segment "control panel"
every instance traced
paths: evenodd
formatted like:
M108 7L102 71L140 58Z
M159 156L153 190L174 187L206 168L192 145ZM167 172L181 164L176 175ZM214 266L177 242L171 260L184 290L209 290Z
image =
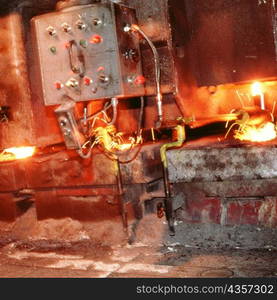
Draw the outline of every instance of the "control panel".
M39 69L41 90L45 105L56 105L64 103L65 96L75 102L109 98L115 97L122 98L141 96L145 94L144 79L142 72L139 45L139 37L132 33L123 31L126 24L132 24L136 23L135 11L125 6L112 3L101 3L83 6L78 6L60 11L38 16L32 19L33 43Z

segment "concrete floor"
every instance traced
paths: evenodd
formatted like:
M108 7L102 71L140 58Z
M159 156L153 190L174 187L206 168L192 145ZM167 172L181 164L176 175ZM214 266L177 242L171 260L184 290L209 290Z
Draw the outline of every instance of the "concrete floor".
M189 278L238 277L242 278L253 277L277 277L277 251L263 250L233 250L199 249L176 246L165 246L159 249L139 244L110 247L95 245L88 241L64 244L50 243L46 241L31 243L21 243L13 242L2 247L0 255L0 278L21 278L25 277L32 278L50 277L67 278L136 278L140 277L163 278Z
M36 220L35 209L30 209L13 223L0 223L0 278L48 278L136 278L140 277L161 278L183 278L238 277L242 278L255 277L277 277L277 248L270 244L264 244L259 241L259 234L264 235L261 229L252 231L248 228L215 226L210 224L196 225L179 224L176 228L176 237L170 238L168 234L166 221L153 216L145 217L141 223L137 224L136 231L131 246L127 241L126 236L123 232L120 216L117 220L107 220L96 223L83 223L69 218L59 219ZM274 242L273 237L274 231L270 242Z

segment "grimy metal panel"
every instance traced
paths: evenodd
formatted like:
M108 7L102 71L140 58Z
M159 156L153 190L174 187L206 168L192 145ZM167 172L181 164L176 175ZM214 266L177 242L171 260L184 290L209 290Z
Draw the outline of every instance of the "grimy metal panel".
M136 82L137 76L142 76L138 36L131 33L124 32L124 25L136 23L134 10L114 4L99 4L79 6L56 12L34 17L32 22L34 37L34 47L39 58L39 64L44 101L46 105L62 104L64 94L75 101L83 101L115 97L124 98L144 95L144 85Z
M223 83L246 81L277 76L276 45L276 33L276 8L275 1L271 0L262 1L260 0L206 0L202 1L180 0L185 2L186 6L186 10L185 14L188 21L188 26L186 30L190 35L190 63L199 86L225 84Z

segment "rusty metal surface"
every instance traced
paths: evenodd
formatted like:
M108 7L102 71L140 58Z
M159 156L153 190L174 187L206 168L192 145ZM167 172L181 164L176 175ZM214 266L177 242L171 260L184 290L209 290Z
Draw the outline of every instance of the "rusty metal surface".
M126 0L125 3L133 7L137 10L137 15L139 24L152 41L157 42L162 42L160 41L166 42L170 40L171 36L170 29L168 25L168 0L139 0L141 1L133 0Z
M160 144L151 144L143 147L141 152L136 160L135 160L129 164L123 164L122 166L123 180L125 184L132 184L136 183L139 184L148 183L156 180L162 178L163 175L162 170L162 166L160 158L160 152L159 154ZM132 159L130 158L134 157L135 148L132 153L126 156L125 160Z
M102 195L98 195L87 197L80 197L64 195L59 195L56 190L52 190L48 191L42 191L36 192L35 196L36 200L36 210L38 219L55 218L71 218L76 220L89 221L95 221L95 222L107 219L111 220L118 217L119 213L119 209L117 204L114 200L115 195L110 195L107 193Z
M276 13L275 2L271 0L267 1L259 1L247 0L243 1L223 0L213 0L197 1L185 0L186 6L186 15L188 19L188 29L191 35L190 52L190 60L193 71L199 85L216 85L225 83L252 80L267 77L276 77L277 73L275 39L274 35L276 22Z
M14 12L0 17L1 48L0 51L1 56L0 69L0 106L6 106L10 108L10 121L1 123L0 130L0 136L1 148L26 145L31 145L35 143L35 139L33 127L33 117L31 107L31 98L29 85L23 36L22 19L19 13Z
M163 93L178 93L177 87L180 81L185 83L185 79L182 74L187 72L187 68L185 68L186 61L181 60L177 62L183 67L183 73L176 70L176 63L175 52L178 52L176 47L183 46L185 42L183 34L183 24L178 21L185 18L180 18L176 21L176 14L182 15L184 12L184 5L183 1L169 0L144 0L140 1L132 0L127 0L125 3L135 8L137 14L138 22L141 28L154 43L158 50L160 56L161 70L161 88ZM146 94L151 95L155 94L154 73L153 55L149 49L149 47L143 39L141 42L141 47L143 63L143 71L146 78Z
M177 150L168 151L169 169L169 177L171 182L199 182L228 181L234 181L262 179L271 179L277 177L277 161L276 163L277 148L273 146L269 147L257 145L258 146L233 148L218 148L212 147L204 149L188 149L184 148Z
M9 193L5 193L1 194L0 192L0 220L9 221L14 221L16 217L16 209L13 195Z
M116 169L115 162L109 159L103 153L94 153L92 159L84 160L78 156L75 152L62 151L57 153L33 157L23 161L19 161L0 164L0 177L2 178L0 184L0 192L11 192L23 189L46 189L57 188L61 189L70 187L74 189L90 187L104 187L116 185ZM129 164L122 164L122 170L123 184L141 184L154 181L162 177L162 170L159 155L159 146L155 145L149 145L144 147L139 155L134 161ZM121 160L130 160L138 149L134 149L129 155L121 156Z
M252 197L256 197L277 196L277 179L262 179L264 180L236 181L212 182L190 182L186 183L184 182L180 183L176 183L172 186L176 194L181 193L186 197L193 194L203 195L206 197L213 197L220 196L224 198L229 198Z
M158 52L160 57L161 75L161 89L164 94L169 93L176 91L176 73L172 70L175 70L174 65L174 59L171 50L167 47L159 47ZM146 80L146 95L156 95L155 74L155 69L153 53L148 49L142 49L142 62L145 76Z

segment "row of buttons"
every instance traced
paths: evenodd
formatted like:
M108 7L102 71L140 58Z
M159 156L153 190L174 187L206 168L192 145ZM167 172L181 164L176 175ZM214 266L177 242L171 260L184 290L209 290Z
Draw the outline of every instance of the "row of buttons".
M57 90L61 90L65 86L69 88L74 88L74 89L78 88L80 84L79 81L74 78L70 78L65 84L65 85L61 82L60 81L56 81L54 85ZM108 84L110 81L110 77L104 74L100 74L98 78L99 82L103 84ZM94 83L93 79L87 76L86 75L83 79L83 84L87 86L89 86Z
M126 79L129 84L142 85L145 83L145 77L141 75L137 75L139 76L130 76ZM73 89L79 88L79 81L74 78L70 78L65 84L66 87L71 88L75 88ZM104 74L102 74L98 76L98 81L102 84L108 84L110 81L110 77ZM86 75L83 79L83 84L87 86L89 86L94 83L93 79L87 76ZM60 89L64 88L64 84L62 82L58 81L57 80L54 84L54 85L57 90L62 90Z
M94 35L93 35L89 41L83 39L79 41L79 45L83 48L87 48L89 44L99 44L103 42L103 40L102 36L96 34ZM58 49L54 46L51 46L49 49L52 54L57 54ZM70 46L67 44L64 46L67 48Z
M90 26L83 21L81 19L76 22L75 27L80 30L88 30L86 29ZM65 22L61 26L62 31L66 33L71 33L73 29L72 30L72 26ZM58 31L54 27L50 25L51 26L48 26L46 30L50 36L56 36ZM96 18L92 20L92 25L96 26L94 27L100 27L98 26L102 25L102 20Z

